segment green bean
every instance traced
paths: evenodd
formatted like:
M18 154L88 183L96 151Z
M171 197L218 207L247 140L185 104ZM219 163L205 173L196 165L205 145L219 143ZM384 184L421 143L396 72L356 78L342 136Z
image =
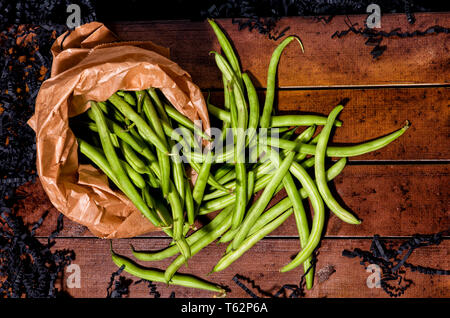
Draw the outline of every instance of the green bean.
M150 170L148 174L147 173L148 180L148 184L153 188L159 189L161 186L161 184L158 177Z
M214 174L214 178L219 181L220 183L224 183L225 182L220 182L224 177L229 174L234 172L234 166L232 165L223 164L218 167ZM230 180L225 181L226 182Z
M121 141L120 144L120 148L124 157L126 160L138 173L143 174L148 173L148 168L146 164L145 164L143 160L141 160L131 147L126 143Z
M148 188L149 187L144 187L142 190L142 196L144 200L147 204L150 207L155 210L156 213L162 222L165 228L170 228L173 223L173 220L165 204L158 199L152 197Z
M140 115L133 110L134 109L127 104L121 97L114 93L109 99L113 104L113 105L117 107L120 112L127 117L136 124L137 127L143 138L148 142L153 145L167 155L169 153L168 149L153 130Z
M326 149L326 156L331 157L340 157L338 158L357 156L362 155L377 150L386 146L402 135L409 127L409 122L404 127L386 136L375 139L375 140L351 146L328 146ZM308 144L268 137L266 140L259 140L263 144L270 145L291 151L294 150L300 153L310 155L315 155L316 151L316 146L312 144Z
M190 183L188 179L185 179L185 202L186 212L188 220L188 225L193 225L195 220L195 215L196 215L195 211L195 207L193 197L192 191Z
M248 126L248 117L246 101L244 96L243 89L242 85L237 81L236 76L230 66L227 62L223 56L216 52L212 51L215 56L215 60L217 65L226 79L232 87L233 94L235 98L238 113L238 117L237 128L245 130ZM239 141L236 142L239 143Z
M307 243L299 254L290 263L283 267L280 271L283 272L291 270L308 259L319 243L321 235L323 230L325 214L324 209L324 205L321 194L316 185L322 182L322 181L316 179L315 183L304 169L295 165L295 162L291 167L291 171L299 180L307 191L314 209L314 215L312 229ZM340 162L345 166L346 158L340 159L336 165ZM325 181L330 180L328 174L325 177ZM315 164L317 164L317 160L315 160ZM324 155L322 150L322 156Z
M326 123L327 117L316 115L276 115L271 117L271 121L269 127L279 128L284 127L300 126L323 125ZM215 106L209 103L208 105L208 111L215 117L225 122L231 122L230 112ZM336 127L342 127L342 122L338 120L334 123Z
M145 95L145 91L136 91L135 94L136 94L137 102L137 110L138 114L142 114L143 108L143 100Z
M168 145L164 131L162 127L161 121L155 108L148 94L145 94L143 101L143 109L149 123L157 135L160 139L163 144L167 149ZM168 155L157 149L157 155L161 173L160 184L161 182L161 187L164 197L168 196L169 188L169 181L171 177L171 163Z
M292 214L293 210L291 208L280 216L257 232L252 235L248 237L235 249L226 254L220 259L211 272L218 272L223 270L245 253L249 249L253 246L259 241L271 232L277 228Z
M231 121L230 113L227 111L215 106L208 102L207 104L208 112L215 117L219 119L225 123L230 123ZM227 98L229 98L228 94L226 94Z
M91 102L91 106L99 132L99 134L104 151L106 157L116 178L121 185L121 188L126 196L128 197L143 214L147 218L156 226L160 226L160 223L156 214L150 209L148 207L139 194L125 172L113 147L110 140L108 127L102 112L95 102Z
M124 267L124 271L130 274L139 278L144 279L155 282L163 282L167 283L166 279L164 277L164 272L156 270L143 267L135 263L128 259L113 252L111 248L111 254L113 262L120 268ZM187 287L207 290L215 292L222 294L226 294L225 293L224 289L217 285L200 279L190 275L180 274L175 274L168 283L174 285L178 285Z
M294 36L289 36L280 43L274 51L271 58L269 65L267 79L267 85L265 101L262 114L260 120L260 128L268 128L270 124L273 107L273 103L275 95L276 77L278 64L282 53L284 49L288 44L294 40L298 41L303 52L303 47L302 43L298 37Z
M230 96L232 95L231 92L231 88L227 81L225 76L223 74L222 76L222 80L224 88L224 108L228 110L232 109L231 108L231 103L232 101ZM222 130L220 138L217 140L222 141L226 140L228 133L228 131L231 127L231 120L229 121L222 121ZM209 95L208 98L207 107L210 103L209 102Z
M107 119L108 126L117 136L131 147L138 153L147 159L151 162L157 162L156 157L148 146L141 140L136 138L131 134L124 129L119 125L113 121Z
M152 88L147 89L147 91L153 101L156 106L156 108L161 118L162 122L165 122L170 125L170 120L164 107L164 105L160 98L159 97L157 92L155 88L152 87Z
M121 160L121 162L124 168L131 180L137 187L141 189L145 188L146 184L146 183L142 175L132 168L132 166L125 161Z
M310 237L308 224L306 219L302 220L300 226L302 235L301 242L301 246L305 254L310 252L310 256L306 257L303 263L304 271L306 273L306 281L307 289L311 289L313 282L313 269L311 268L312 264L312 257L311 255L313 251L318 245L322 231L325 216L324 208L324 204L316 185L304 168L296 162L293 162L290 168L290 172L299 180L303 187L307 192L314 210L313 229ZM329 176L325 176L327 182ZM296 263L300 264L301 262Z
M184 213L179 195L173 183L170 180L170 185L169 192L167 198L171 207L172 212L173 224L173 238L178 247L186 260L191 257L191 253L189 245L186 241L183 231L184 221Z
M91 145L86 141L80 138L77 138L78 145L81 153L82 153L97 165L107 176L121 191L125 193L119 181L113 171L102 150L101 150L96 147Z
M164 202L159 198L155 198L151 197L149 190L145 195L146 198L151 198L153 201L155 205L155 211L162 221L165 227L167 228L171 228L173 223L172 215L171 214L168 209L166 202ZM148 190L148 188L147 188L143 190ZM168 235L171 236L173 235Z
M243 221L239 231L237 233L231 244L233 244L233 249L237 249L247 235L251 227L266 207L269 202L272 198L275 191L277 187L281 182L289 168L293 160L295 153L291 151L283 160L276 172L274 172L273 177L269 182L261 195L256 202L249 210Z
M175 149L176 147L174 143L170 140L169 139L169 143L175 151L172 151L172 161L173 177L173 181L180 197L180 199L182 203L182 205L184 205L185 197L185 180L186 178L184 165L181 158L178 153Z
M306 246L309 236L309 227L308 222L305 211L302 201L301 197L297 189L294 181L290 172L288 171L283 179L283 183L287 194L292 203L297 230L299 235L300 243L302 247ZM313 281L313 270L307 270L311 267L312 258L310 256L303 264L305 273L308 271L305 277L307 289L311 289ZM295 165L295 162L291 163Z
M148 147L144 144L135 138L123 129L117 124L113 121L105 117L106 123L107 121L108 127L113 131L109 134L111 138L118 137L130 146L136 151L148 159L152 162L156 162L156 158ZM94 122L88 123L88 128L95 132L98 132L98 128ZM116 148L120 148L120 143L116 138L114 142L113 138L111 141ZM87 112L88 116L92 119L94 119L92 109L89 109ZM142 165L140 170L139 168L137 169L142 171L143 167ZM139 173L144 173L143 171Z
M214 200L205 203L202 207L199 212L200 215L204 215L224 208L234 203L235 197L230 195ZM333 179L341 172L345 165L346 159L342 158L330 168L327 172L327 180L330 181ZM307 196L306 192L304 188L300 189L300 194L304 200ZM258 187L258 179L255 184L255 188L253 194L262 189ZM267 175L269 181L271 175ZM289 205L291 200L287 200ZM283 201L281 199L280 203ZM287 206L290 207L291 205ZM283 203L286 204L286 202Z
M247 128L248 120L247 107L242 88L237 81L233 72L230 66L222 56L214 51L216 63L227 81L231 83L235 103L230 103L231 110L234 110L237 115L237 120L232 120L232 128L235 129L234 136L236 140L235 151L235 155L234 159L236 164L235 166L236 172L236 197L235 207L232 220L232 228L236 228L241 222L244 216L246 208L247 188L247 176L245 164L245 154L244 156L246 140L244 132ZM232 109L235 105L236 109Z
M242 77L239 62L237 57L234 52L232 47L229 41L218 25L216 24L214 20L210 19L208 19L208 21L212 28L215 33L221 47L231 66L233 71L239 82L240 82Z
M270 127L284 127L301 126L322 125L326 125L327 117L316 115L279 115L277 116L272 116L271 120ZM342 122L337 120L335 123L336 128L342 126Z
M202 249L211 243L215 240L221 235L230 227L231 223L231 216L229 211L227 217L222 223L220 223L217 227L212 228L210 232L206 233L200 238L193 243L190 247L192 255L196 254ZM174 276L177 270L181 267L184 262L184 258L183 255L180 255L167 267L164 276L166 281L170 281ZM222 212L228 212L224 211Z
M267 174L273 169L270 161L266 161L265 163L261 164L254 169L255 170L250 170L249 173L251 172L255 174L255 179L257 175L258 176ZM214 199L228 194L228 192L220 190L216 190L216 191L206 194L203 199L206 201ZM236 174L235 171L232 171L217 181L223 184L224 183L235 178ZM224 185L228 188L227 189L235 190L236 185L236 181L232 181ZM257 187L260 187L259 183ZM265 185L264 183L263 188Z
M117 137L114 133L111 132L110 135L111 141L114 147L119 148L119 143ZM90 122L86 124L87 128L94 132L98 133L98 130L96 125L95 122Z
M208 112L213 116L222 121L226 123L230 123L231 121L231 115L229 109L227 110L220 108L212 104L208 101L207 106ZM227 103L229 106L229 101Z
M227 218L229 218L231 210L231 206L223 210L216 215L210 222L196 231L186 238L187 243L191 246L205 235L211 232L226 221ZM153 261L162 260L173 256L179 253L179 249L176 245L172 245L162 250L150 252L142 251L136 251L132 245L132 250L133 256L139 260L144 261Z
M235 195L227 195L204 203L199 210L199 214L202 215L210 213L216 211L225 207L235 202ZM265 188L272 178L272 174L267 173L261 177L258 177L256 180L253 193L255 193ZM310 158L313 160L308 159L301 164L306 168L312 167L314 164L314 158Z
M249 202L250 201L254 191L255 185L255 172L253 171L249 171L247 175L248 176L247 187L247 202Z
M197 135L201 136L204 140L210 141L212 140L210 136L209 136L204 132L203 131L201 127L199 127L192 122L189 118L185 116L181 113L174 107L173 106L168 104L164 104L165 109L169 117L173 119L179 123L180 124L194 131Z
M327 145L334 120L343 108L343 106L339 105L332 110L328 118L327 124L323 128L317 145L315 159L315 172L318 188L321 195L326 204L335 215L345 222L352 224L360 224L361 222L354 217L351 213L346 210L336 201L328 187L325 174L325 156Z
M295 140L296 142L305 143L315 144L316 140L315 139L311 140L311 139L314 134L316 129L316 125L313 125L303 131ZM298 162L303 160L305 159L307 155L301 153L297 153L294 158L294 161ZM283 150L283 154L285 151L287 150Z
M169 137L174 141L178 142L182 147L184 149L189 150L191 146L195 150L200 147L199 146L194 139L194 135L193 134L190 130L185 127L181 126L179 126L175 129L173 129L170 125L163 121L162 124L167 137Z
M212 164L213 156L213 152L209 149L207 154L207 158L203 164L200 170L194 186L193 193L192 191L193 199L195 204L196 210L198 210L203 199L204 193Z
M237 140L235 147L235 158L234 156L235 163L236 185L235 189L236 199L232 219L232 228L237 228L240 224L245 214L247 204L247 174L245 162L245 157L244 153L245 149L245 138L243 138L243 131L241 132L237 132L238 136L234 136ZM232 123L232 128L234 129L239 128ZM235 104L232 103L231 106L233 108ZM238 107L235 107L236 112Z
M122 96L125 101L132 106L137 106L136 101L131 93L126 91L122 91Z
M245 212L247 204L247 185L248 187L247 180L248 182L245 163L241 162L242 163L236 163L236 196L235 207L233 212L232 223L232 228L237 228L241 223L244 217Z
M207 180L207 182L208 184L216 189L228 192L229 193L233 191L229 189L228 189L219 183L215 179L211 174L210 174ZM183 155L187 156L186 157L191 167L198 173L200 172L201 166L190 157L190 154L192 154L192 153L188 153Z
M258 127L259 121L260 110L258 96L255 88L248 74L243 72L242 77L247 91L249 103L249 114L248 129L251 130L248 139L250 141L252 140L254 135Z
M300 127L295 127L291 128L282 134L281 138L283 139L290 140L290 138L294 135L295 131Z
M155 209L155 201L153 197L151 196L147 185L142 188L142 197L143 199L150 208ZM169 225L160 215L160 218L165 227Z

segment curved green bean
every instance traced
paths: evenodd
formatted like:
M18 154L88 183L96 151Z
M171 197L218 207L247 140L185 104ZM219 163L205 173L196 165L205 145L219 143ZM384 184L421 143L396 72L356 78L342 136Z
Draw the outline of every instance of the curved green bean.
M251 130L248 137L249 142L251 142L255 134L256 134L259 122L260 109L258 96L255 88L248 74L243 72L242 76L247 92L249 104L249 112L248 129Z
M159 97L157 92L155 88L151 87L152 88L148 88L147 91L155 105L158 112L161 118L161 121L166 123L170 125L170 120L167 114L163 103Z
M267 85L265 101L262 114L260 120L260 127L265 128L269 128L273 108L273 104L275 95L276 77L278 64L282 53L284 49L288 44L294 40L297 40L301 47L302 51L304 50L302 43L298 37L294 36L289 36L280 43L274 51L271 58L269 65L267 79Z
M309 226L308 221L301 197L297 189L294 181L290 172L288 171L283 179L283 183L287 194L292 203L296 225L299 236L300 242L300 247L305 247L308 241L309 237ZM305 273L308 271L305 277L306 285L307 289L311 289L313 282L313 274L314 274L312 270L308 270L311 266L312 259L310 256L303 264Z
M409 123L398 130L386 136L375 139L375 140L351 146L328 146L326 149L326 156L331 157L349 157L362 155L383 148L401 136L409 127ZM267 139L259 141L264 145L269 145L287 150L294 151L304 154L311 155L315 155L316 151L316 146L313 144L305 144L294 141L284 140L276 138L272 138L268 137Z
M164 278L164 272L148 268L143 267L135 263L128 259L113 252L111 248L111 253L112 261L120 268L124 267L124 271L134 276L151 281L158 282L162 282L171 284L172 285L178 285L187 287L207 290L223 294L225 293L224 289L217 285L200 279L190 275L180 274L175 274L169 282Z
M121 162L124 168L131 180L137 187L141 189L145 188L146 184L146 183L144 179L141 174L136 171L128 162L121 160Z
M325 165L325 156L327 145L334 120L343 108L343 106L339 105L333 109L329 115L327 123L323 128L320 135L316 150L315 161L315 175L319 191L323 199L332 212L342 220L347 223L354 224L360 224L361 222L354 217L351 213L346 210L336 201L328 187L326 180Z
M241 74L240 65L237 57L235 54L230 42L223 32L213 19L208 19L208 21L212 28L215 33L220 45L232 68L232 69L239 81L241 81L242 76Z

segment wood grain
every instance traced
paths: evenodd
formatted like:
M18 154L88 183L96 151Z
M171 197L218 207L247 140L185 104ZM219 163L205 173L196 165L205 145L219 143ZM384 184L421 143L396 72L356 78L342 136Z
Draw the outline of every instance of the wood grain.
M450 172L450 165L408 165L349 165L330 185L339 201L364 222L357 226L346 224L333 215L329 215L325 235L341 237L365 237L377 234L384 236L407 236L419 233L433 233L450 228L450 212L448 208ZM15 209L18 214L25 216L25 220L30 223L35 222L46 209L51 210L48 218L36 234L40 236L47 236L55 229L56 219L59 214L48 200L39 183L30 183L20 188L19 193L27 198L18 202ZM64 230L60 235L64 237L88 237L93 235L84 227L64 217ZM297 234L294 219L290 219L270 235L274 236L291 237L295 238ZM274 204L287 195L283 191L273 198L270 205ZM166 236L157 231L143 236Z
M224 246L212 244L204 249L192 258L187 267L181 267L180 272L194 275L229 288L228 297L237 297L248 298L250 297L231 280L236 273L252 280L263 292L252 289L259 297L271 297L285 284L298 284L304 269L298 268L286 273L280 273L279 268L286 264L298 251L298 242L294 240L266 239L256 244L253 248L225 270L206 276L223 252ZM317 274L313 289L306 292L305 297L352 298L383 298L390 297L380 288L369 288L366 283L370 274L359 263L359 258L352 259L342 256L342 251L357 248L366 250L370 248L371 240L328 239L323 241L319 249L317 271L323 270L330 265L336 270L328 278L319 280ZM56 249L73 249L76 254L76 259L73 263L79 265L81 276L81 288L64 289L73 297L104 298L111 274L118 269L111 260L109 253L109 242L101 239L57 239ZM402 297L425 297L443 298L448 297L448 289L450 281L448 276L430 276L407 270L404 278L411 279L414 283ZM416 249L408 260L412 264L444 269L448 269L450 265L448 252L450 248L449 240L444 240L440 245ZM129 246L130 242L136 249L160 249L168 245L168 239L122 239L112 241L116 253L132 258ZM157 282L156 286L162 297L168 297L173 290L178 298L214 297L212 292L167 285ZM148 288L143 283L130 286L130 297L150 297ZM139 262L144 266L164 270L171 260L164 260L155 262ZM388 244L398 246L404 240L388 240ZM134 281L139 280L125 273L124 275ZM70 273L66 273L63 283L69 278ZM243 281L249 288L253 285Z
M319 251L317 271L333 266L335 271L329 278L322 281L317 278L313 289L306 292L306 297L369 298L389 297L381 288L367 288L366 280L369 274L358 260L341 256L344 249L369 249L374 234L390 238L389 243L397 246L407 237L417 233L436 233L450 228L449 200L449 115L450 35L443 34L409 38L384 38L382 44L388 48L380 58L373 59L363 37L351 33L341 38L330 38L334 32L348 29L344 16L336 16L327 24L309 17L283 18L279 24L279 29L290 26L289 33L300 35L305 47L304 55L294 43L286 48L279 65L277 110L280 114L311 113L326 115L336 104L345 103L345 108L340 117L345 125L335 131L332 142L338 144L362 142L397 130L408 119L413 125L400 139L379 151L352 159L350 163L332 184L332 190L341 203L364 221L358 226L346 225L327 211L327 225ZM209 245L191 260L188 267L179 271L193 274L229 287L228 297L249 297L231 280L236 273L254 281L261 289L257 296L266 297L274 294L284 284L297 284L303 272L301 268L282 274L278 271L299 249L295 223L292 217L223 272L206 275L223 253L225 246ZM192 75L193 79L206 94L211 89L213 103L222 106L222 79L209 51L220 49L208 22L156 21L152 22L115 22L107 25L123 40L150 40L171 49L171 58ZM56 240L56 249L72 248L76 254L75 264L81 268L81 288L66 289L72 297L106 297L106 289L112 273L117 269L110 259L108 242L93 237L87 228L64 217L64 229ZM278 43L256 32L240 31L228 20L218 20L237 50L244 70L251 72L262 101L270 56ZM18 189L17 194L24 196L13 209L29 223L35 222L48 210L48 216L36 234L44 239L54 231L59 213L52 205L39 182L28 183ZM429 276L407 270L406 277L414 282L403 297L444 298L449 297L450 283L448 276ZM425 30L434 25L449 27L450 13L416 13L416 24L410 25L403 14L383 14L381 30L388 31L399 28L403 31ZM447 237L440 245L420 248L407 260L414 264L449 270L450 241ZM139 249L164 248L170 241L162 232L153 232L138 238L113 240L116 252L130 256L129 243ZM157 284L162 297L168 297L173 290L177 297L212 297L213 293L179 287L168 287L163 284ZM150 297L148 288L143 283L131 286L130 297ZM352 23L364 24L365 15L349 16ZM149 265L164 269L170 262L166 260ZM286 195L283 191L271 200L271 206ZM71 273L66 273L62 279L63 285Z
M373 47L365 45L366 38L351 33L341 38L330 38L335 32L349 29L344 16L336 16L328 25L308 17L291 17L281 19L278 25L279 30L290 27L288 34L294 34L300 36L305 48L305 54L301 53L300 47L294 42L287 47L279 63L279 87L353 86L384 85L449 84L449 60L450 34L441 34L408 38L391 37L383 39L382 45L387 45L387 49L379 59L373 59L370 52ZM193 81L203 88L223 88L220 74L209 51L221 49L212 30L207 22L167 21L153 22L116 22L107 24L122 40L149 40L171 49L171 58L193 76ZM233 25L230 19L217 20L232 42L240 59L243 70L251 72L257 80L257 87L265 87L268 65L272 53L278 43L256 32L238 31L237 25ZM423 31L432 26L450 27L449 20L450 13L421 13L415 15L416 21L415 25L410 25L403 14L383 14L381 22L382 30L388 32L397 28L404 32ZM349 16L351 23L358 23L358 27L364 25L366 15Z

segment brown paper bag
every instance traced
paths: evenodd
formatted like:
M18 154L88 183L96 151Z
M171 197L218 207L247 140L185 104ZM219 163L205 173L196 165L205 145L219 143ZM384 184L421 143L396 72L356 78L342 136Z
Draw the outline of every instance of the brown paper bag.
M151 87L159 88L172 104L182 113L192 120L201 120L204 129L209 128L209 118L204 98L199 88L193 83L189 74L168 58L168 50L149 42L119 42L116 36L101 23L93 22L77 28L69 34L63 34L57 39L52 47L53 60L51 77L42 84L36 102L35 113L28 123L36 133L37 161L37 171L42 184L51 201L58 210L72 220L87 226L94 235L103 238L119 238L132 237L157 230L134 206L122 193L110 189L106 175L91 165L78 165L78 145L75 137L69 126L69 118L85 112L89 107L88 100L104 101L118 90L139 90Z

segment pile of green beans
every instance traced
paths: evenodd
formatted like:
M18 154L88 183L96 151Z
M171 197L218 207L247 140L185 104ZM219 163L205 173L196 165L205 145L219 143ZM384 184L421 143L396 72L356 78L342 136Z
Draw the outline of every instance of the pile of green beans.
M224 270L258 242L293 216L298 233L300 250L297 256L279 270L285 272L303 265L307 290L313 287L314 275L312 257L322 238L327 208L344 222L356 225L361 223L352 213L341 206L333 196L327 184L344 170L348 157L361 155L384 147L400 137L408 128L410 123L388 135L359 145L340 147L329 145L333 130L344 125L337 118L344 106L338 105L327 116L313 115L275 115L274 99L277 67L283 51L294 40L303 52L302 42L295 36L289 36L280 43L274 51L268 68L266 92L262 110L256 90L249 75L241 70L238 58L227 38L215 21L208 20L217 37L223 53L212 52L224 84L224 107L215 106L207 100L208 112L222 128L220 136L210 136L198 125L177 111L157 88L151 88L141 91L119 91L103 102L90 102L91 108L74 122L83 136L78 136L80 151L105 173L109 178L135 205L142 215L173 239L168 247L157 251L142 251L131 249L136 260L153 262L177 256L164 272L143 267L111 251L114 263L133 275L147 279L224 293L223 289L216 285L187 275L176 274L179 268L205 247L215 241L228 245L225 253L212 268L211 273ZM267 209L272 198L284 189L288 196ZM313 211L313 217L310 225L303 200L309 200ZM209 223L200 225L197 216L208 214L210 218ZM198 174L193 185L186 172L190 168ZM336 161L326 170L326 160L332 156ZM296 133L300 127L305 127L300 134ZM258 199L253 196L259 192Z

